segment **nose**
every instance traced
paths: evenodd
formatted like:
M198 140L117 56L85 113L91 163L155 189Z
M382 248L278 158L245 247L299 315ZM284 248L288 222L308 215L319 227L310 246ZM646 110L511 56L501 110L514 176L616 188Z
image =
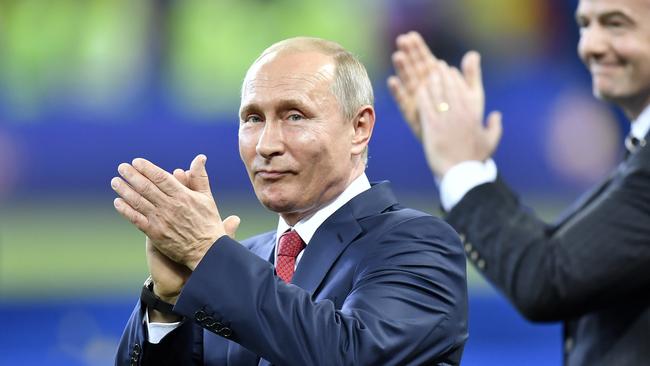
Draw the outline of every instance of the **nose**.
M265 124L256 146L256 153L266 159L270 159L273 157L284 153L285 146L284 135L282 129L282 125L280 121L267 120Z
M586 64L593 59L598 60L606 53L608 45L607 37L604 31L597 25L591 25L581 29L580 38L578 45L578 53L581 58Z

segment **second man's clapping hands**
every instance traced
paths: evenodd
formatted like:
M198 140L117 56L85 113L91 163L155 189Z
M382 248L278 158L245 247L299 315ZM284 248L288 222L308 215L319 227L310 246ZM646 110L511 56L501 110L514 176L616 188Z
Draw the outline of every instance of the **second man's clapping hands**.
M471 51L464 56L462 62L462 72L434 56L418 33L412 32L397 37L397 49L393 55L393 62L398 75L389 77L388 85L404 116L417 138L421 140L430 168L439 180L454 166L465 161L484 161L492 155L498 145L502 130L500 112L493 112L488 116L486 126L483 125L485 98L481 75L480 58L478 53Z

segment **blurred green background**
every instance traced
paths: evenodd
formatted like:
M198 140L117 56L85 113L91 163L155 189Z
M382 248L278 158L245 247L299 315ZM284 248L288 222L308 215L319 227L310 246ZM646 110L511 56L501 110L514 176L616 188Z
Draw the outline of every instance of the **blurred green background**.
M109 199L105 201L90 202L85 200L75 201L20 202L4 206L0 215L2 248L0 255L0 285L2 300L17 301L102 296L132 292L148 275L146 268L144 252L144 235L116 213ZM274 230L277 223L277 217L262 207L252 198L218 200L222 216L236 214L243 219L236 236L239 240L265 231ZM473 268L469 265L471 288L476 291L485 290L487 285ZM433 204L425 205L413 198L406 198L405 204L436 215L437 209Z

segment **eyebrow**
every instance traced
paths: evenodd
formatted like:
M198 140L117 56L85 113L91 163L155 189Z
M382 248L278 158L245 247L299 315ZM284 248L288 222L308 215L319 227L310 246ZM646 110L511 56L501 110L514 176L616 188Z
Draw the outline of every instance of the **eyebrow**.
M633 22L633 19L624 12L620 10L610 10L612 11L607 11L603 13L597 14L597 18L602 21L602 20L606 20L610 18L617 17L621 17L628 21ZM575 15L575 19L578 24L580 23L581 19L586 18L587 18L587 16L583 14L576 11Z
M281 100L276 107L277 110L283 111L296 109L301 111L306 114L309 108L304 101L294 98L289 99ZM250 103L241 108L240 113L240 118L244 117L246 114L253 113L260 113L263 108L259 104L255 103Z

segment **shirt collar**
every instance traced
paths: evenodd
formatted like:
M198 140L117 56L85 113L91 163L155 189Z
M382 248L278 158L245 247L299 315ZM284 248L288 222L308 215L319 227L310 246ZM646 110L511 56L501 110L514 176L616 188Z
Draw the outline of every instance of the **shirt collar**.
M642 112L636 120L632 122L630 131L630 135L640 140L644 139L646 135L650 129L650 105L648 105Z
M322 224L327 219L342 206L361 193L371 188L369 181L364 172L358 177L334 200L320 209L310 217L300 220L293 228L300 236L307 246L315 233ZM276 247L280 236L292 227L286 223L281 216L279 219L276 235Z

